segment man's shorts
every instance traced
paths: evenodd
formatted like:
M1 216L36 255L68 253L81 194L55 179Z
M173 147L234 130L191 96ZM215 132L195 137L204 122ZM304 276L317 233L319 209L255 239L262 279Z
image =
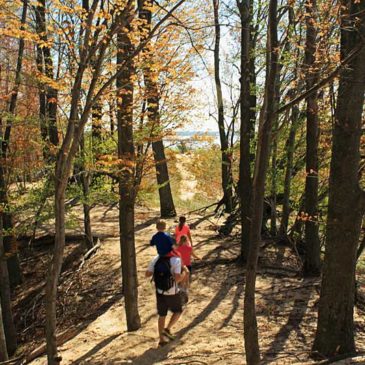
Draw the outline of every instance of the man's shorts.
M180 293L178 293L174 295L165 295L157 293L156 292L157 304L157 311L159 316L164 317L167 315L168 310L169 310L174 313L181 313L182 311L182 306Z

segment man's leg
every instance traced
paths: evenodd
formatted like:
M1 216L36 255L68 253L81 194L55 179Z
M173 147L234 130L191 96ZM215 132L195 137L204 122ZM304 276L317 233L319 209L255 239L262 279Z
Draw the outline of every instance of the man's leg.
M182 313L182 309L181 298L180 293L178 293L172 296L168 296L167 300L168 306L171 312L173 313L169 321L168 325L165 329L165 333L164 334L170 339L172 340L176 337L172 335L170 331L172 327L177 322L180 317Z
M175 312L177 313L173 313L168 324L166 328L167 330L171 331L171 329L173 326L179 319L182 313L180 312Z
M165 326L165 322L166 316L159 316L158 319L158 329L160 342L164 342L166 341L164 336L163 333Z

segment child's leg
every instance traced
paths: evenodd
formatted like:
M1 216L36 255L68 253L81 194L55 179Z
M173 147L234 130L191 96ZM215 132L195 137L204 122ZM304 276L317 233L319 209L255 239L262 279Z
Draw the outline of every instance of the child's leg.
M191 287L190 286L191 279L192 267L191 265L187 265L187 267L189 270L189 274L187 278L187 288Z

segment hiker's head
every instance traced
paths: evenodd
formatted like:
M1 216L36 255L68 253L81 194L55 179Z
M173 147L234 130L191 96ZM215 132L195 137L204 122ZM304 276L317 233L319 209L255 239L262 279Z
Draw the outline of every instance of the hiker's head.
M164 221L158 221L156 224L156 228L159 232L163 232L166 228L166 222Z
M180 216L179 219L179 224L180 228L182 228L186 222L186 217L184 216Z
M188 243L188 237L186 235L182 235L180 238L179 242L179 246L184 245Z

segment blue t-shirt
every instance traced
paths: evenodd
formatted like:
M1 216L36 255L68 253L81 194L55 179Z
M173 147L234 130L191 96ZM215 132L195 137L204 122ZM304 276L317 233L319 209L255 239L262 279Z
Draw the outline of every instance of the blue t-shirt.
M173 243L172 239L168 233L164 232L157 232L152 238L150 242L151 247L152 246L156 246L158 254L161 256L163 256L170 252L172 249Z

